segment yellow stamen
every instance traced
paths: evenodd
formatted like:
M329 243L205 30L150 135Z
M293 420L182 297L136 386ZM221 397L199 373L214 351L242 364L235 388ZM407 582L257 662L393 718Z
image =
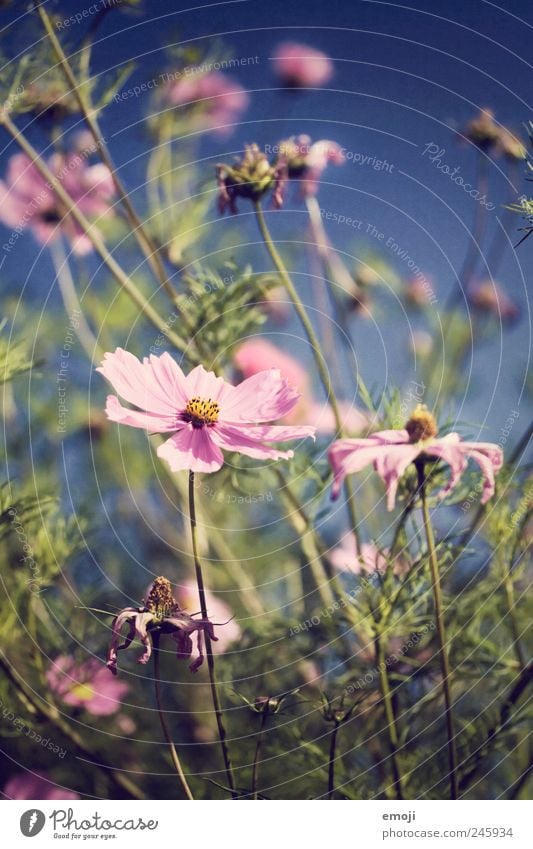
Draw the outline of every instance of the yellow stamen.
M437 436L438 430L435 418L425 405L418 404L405 426L411 443L415 443L432 438Z
M210 399L204 399L197 397L190 399L186 407L184 415L185 420L192 423L193 427L201 427L205 425L212 425L217 422L220 410L219 405Z
M160 576L154 580L146 601L146 608L155 615L157 619L162 619L170 615L176 607L176 603L173 597L171 583L164 577Z
M82 701L90 701L94 697L95 693L94 689L88 684L80 683L75 685L71 688L70 693L76 698Z

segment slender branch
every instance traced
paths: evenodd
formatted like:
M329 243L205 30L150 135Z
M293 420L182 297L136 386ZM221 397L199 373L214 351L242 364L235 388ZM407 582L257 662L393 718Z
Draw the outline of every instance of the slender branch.
M158 250L147 233L119 177L98 125L96 113L78 82L66 55L54 30L48 14L40 2L36 9L55 53L62 71L78 104L97 147L100 157L109 170L131 226L133 234L160 284L161 284L174 304L176 297L176 293L166 273Z
M423 461L417 465L419 480L419 487L423 516L423 520L427 543L431 574L437 628L439 639L439 655L442 677L442 685L445 708L445 717L447 733L449 766L450 794L452 799L456 799L458 791L457 776L457 756L454 729L452 703L450 687L450 672L446 634L445 630L439 570L432 527L427 502Z
M256 740L256 744L252 768L251 787L252 800L257 800L257 785L259 770L260 756L266 724L268 713L265 708L261 716L261 725Z
M57 239L50 244L50 251L58 285L67 316L79 311L80 316L77 331L78 338L90 362L94 362L95 357L101 358L103 353L82 311L66 255L61 240Z
M215 671L215 666L210 637L206 631L205 636L206 652L211 692L213 705L228 784L232 797L236 797L234 776L225 730ZM208 619L205 589L201 565L198 552L197 527L194 488L194 472L190 471L189 476L189 509L193 554L202 618Z
M331 405L334 417L337 433L341 438L344 434L344 430L337 401L328 370L320 351L320 344L308 314L270 234L260 202L258 200L254 205L255 214L259 229L273 263L281 278L300 321L306 333L322 384L328 401ZM361 552L361 543L354 503L354 496L350 479L345 478L345 489L349 514L353 532L356 540L357 550Z
M18 130L5 111L0 114L0 125L4 126L7 131L31 160L39 172L54 191L59 199L64 205L67 212L83 230L106 266L147 319L179 350L183 352L187 349L185 342L172 331L164 320L152 306L114 258L107 248L101 236L77 206L58 179L48 167L31 144Z
M158 714L162 729L170 750L172 761L187 799L194 800L194 798L188 783L170 733L168 728L164 711L162 704L161 687L160 666L160 657L159 634L154 632L152 637L153 643L154 673L154 680L156 701Z
M337 737L340 723L335 721L331 732L330 739L328 771L328 788L327 799L329 800L333 799L335 788L335 761Z
M396 720L391 692L388 677L388 671L380 636L376 635L374 640L375 648L376 664L378 670L387 726L387 730L389 742L391 770L393 777L393 784L395 795L397 800L403 800L402 776L398 759L398 745L399 741Z

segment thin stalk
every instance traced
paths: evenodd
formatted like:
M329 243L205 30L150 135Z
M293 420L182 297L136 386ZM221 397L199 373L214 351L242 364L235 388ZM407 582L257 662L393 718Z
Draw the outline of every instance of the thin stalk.
M188 783L170 733L168 728L164 711L162 704L160 666L160 657L159 634L154 632L152 637L153 643L154 673L154 680L156 701L158 714L164 736L168 744L170 750L172 761L187 799L194 800L194 798Z
M328 771L328 788L327 799L329 800L333 799L335 787L335 764L336 746L339 727L339 722L335 722L331 732L330 739Z
M36 150L22 134L4 111L0 116L0 122L29 158L63 204L67 212L83 230L89 239L105 265L144 315L157 328L159 332L164 334L175 347L183 353L186 349L186 344L168 327L168 323L161 317L110 253L99 233L76 205L61 183L41 158Z
M252 800L257 800L257 786L261 751L268 713L265 709L261 716L261 722L260 729L257 735L256 744L252 768L251 787Z
M444 621L442 597L439 570L432 527L427 502L423 464L419 464L418 468L419 480L419 487L423 517L424 528L426 536L431 573L437 628L439 639L439 655L442 677L442 686L445 708L445 717L447 733L450 787L450 795L452 799L457 799L458 790L457 773L457 756L454 729L453 712L450 685L450 671L446 635Z
M338 435L342 437L344 432L338 404L328 371L320 352L320 344L310 319L279 253L273 241L269 230L259 200L253 204L260 232L272 261L280 276L295 310L307 336L322 384L328 401L331 405ZM354 504L354 496L350 480L345 478L345 489L352 530L355 536L357 549L361 551L360 538Z
M85 94L80 86L43 5L39 4L36 9L55 53L62 71L70 86L97 147L100 157L109 170L128 219L131 225L133 234L157 279L172 301L175 302L176 293L166 273L157 248L147 233L119 177L98 125L96 112L86 98Z
M403 800L402 776L398 759L398 748L399 742L396 719L394 709L391 690L389 684L387 667L382 644L380 637L376 635L374 640L376 661L379 677L381 690L385 712L390 752L390 762L393 779L393 785L395 796L397 800Z
M103 353L83 314L66 255L61 240L57 239L50 244L50 250L59 289L67 315L78 312L80 316L77 331L78 338L90 362L94 362L95 358L101 359Z
M233 798L236 797L234 776L222 713L217 684L214 659L209 634L205 632L206 653L213 706L216 719L220 743L228 785ZM189 512L194 563L200 603L202 618L208 619L205 589L201 565L198 552L197 526L195 502L194 472L190 471L189 476Z

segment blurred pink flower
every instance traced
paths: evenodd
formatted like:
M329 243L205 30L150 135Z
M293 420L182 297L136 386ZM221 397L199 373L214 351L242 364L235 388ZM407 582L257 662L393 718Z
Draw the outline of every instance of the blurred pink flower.
M334 434L336 431L336 424L333 409L330 404L312 401L306 411L306 419L311 425L315 426L318 434L323 435ZM340 400L338 404L341 422L344 432L351 434L356 434L360 433L368 427L369 423L368 415L361 411L350 402Z
M359 471L371 463L384 481L388 495L387 506L390 511L394 508L399 480L409 465L420 457L441 459L451 466L449 482L440 494L441 499L448 495L458 483L467 466L469 457L481 467L484 481L481 503L486 503L494 494L495 474L503 465L503 451L498 445L491 443L464 442L457 433L451 433L441 438L436 438L438 432L434 416L422 405L418 405L404 429L380 431L364 439L342 439L333 443L328 453L334 476L332 498L338 497L342 483L346 475Z
M329 555L329 559L334 568L340 571L344 571L359 575L363 572L370 575L376 572L383 573L387 567L387 549L380 550L374 543L363 543L361 547L361 553L359 557L354 534L350 532L344 535L339 546L333 549ZM395 575L402 575L410 568L404 559L396 558L393 569Z
M233 125L248 105L249 96L242 87L219 71L213 71L206 74L180 78L167 84L165 88L163 98L168 105L174 107L189 107L184 115L187 119L190 130L214 130L221 135L232 133Z
M71 658L67 656L59 656L52 664L46 674L47 680L51 689L62 701L71 706L84 708L87 712L95 716L106 716L114 713L121 708L121 701L129 689L125 683L114 681L109 675L105 667L97 659L90 659L82 663L77 663Z
M30 229L37 240L44 244L63 233L71 242L74 253L84 255L92 251L92 244L89 238L67 213L52 189L26 154L20 153L11 157L8 163L6 181L0 181L0 221L17 232L21 229ZM76 153L53 155L48 162L48 166L75 203L78 209L91 219L107 216L113 212L110 203L116 191L109 168L102 164L89 165L83 157Z
M496 282L489 280L485 280L473 285L468 294L468 300L472 308L479 311L492 316L498 320L505 322L510 323L517 319L519 315L519 308Z
M308 135L299 135L290 138L279 143L278 165L285 166L289 179L297 180L303 197L310 197L315 195L323 172L329 164L342 165L345 161L343 150L337 142L326 140L319 140L313 143Z
M236 350L233 357L235 365L245 378L248 378L270 368L279 369L283 376L294 388L303 393L308 389L310 382L309 373L298 360L266 339L257 337L245 340Z
M194 472L216 472L224 463L223 450L238 452L257 459L286 459L293 456L293 452L278 449L265 443L281 442L315 436L315 429L309 426L291 427L266 424L287 414L297 402L299 395L281 375L278 369L262 371L235 387L200 365L186 375L167 352L159 357L152 355L141 362L135 356L119 348L113 353L107 353L99 370L123 398L138 409L123 408L116 396L107 396L106 412L109 420L155 433L173 433L158 449L156 454L168 463L172 471L187 469Z
M325 85L332 77L334 70L332 60L323 52L302 44L287 42L279 45L274 56L274 66L275 72L284 86L294 88L319 87Z
M233 614L229 606L218 596L206 589L206 601L209 618L214 624L224 626L217 629L218 639L214 651L218 653L224 653L231 644L239 639L242 633L238 622L233 618ZM198 590L195 581L188 581L183 584L177 585L176 590L177 599L181 606L188 610L195 610L199 605Z
M36 773L25 772L19 773L11 777L3 788L3 792L7 798L11 799L26 800L75 800L80 799L79 795L73 791L64 789L42 774Z

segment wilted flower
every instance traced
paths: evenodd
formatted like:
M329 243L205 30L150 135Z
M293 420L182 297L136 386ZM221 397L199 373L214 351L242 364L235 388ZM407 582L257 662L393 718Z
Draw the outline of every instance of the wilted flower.
M115 713L121 706L121 701L128 691L128 686L124 683L111 679L103 665L97 659L91 659L82 663L77 663L70 657L63 655L56 659L46 673L46 677L51 690L68 705L84 708L88 712L95 716L106 716Z
M163 105L183 109L183 117L187 119L188 131L213 130L220 134L228 134L232 129L231 125L235 123L250 101L248 95L242 87L219 71L211 71L207 73L187 76L180 75L176 80L170 79L165 86L161 97Z
M301 191L304 197L314 196L318 189L318 184L323 172L328 164L341 165L345 160L341 147L335 142L327 140L320 140L313 143L308 135L301 135L292 137L281 142L279 146L278 162L280 166L285 166L289 179L299 180Z
M204 631L212 641L216 641L213 623L208 619L196 619L184 611L174 599L170 582L162 576L156 578L147 596L145 605L139 608L129 607L124 609L115 617L112 627L113 636L107 659L107 666L113 674L117 674L117 652L128 648L135 637L141 641L145 650L138 660L139 664L146 664L152 655L152 635L170 635L177 643L177 658L191 658L193 650L191 635L196 633L198 657L190 664L190 670L195 673L203 662L203 637ZM127 623L129 630L124 642L120 644L123 628Z
M231 609L221 598L208 590L205 593L207 611L210 619L214 619L224 624L224 628L219 632L217 646L217 653L224 653L230 645L239 639L242 633L239 624L233 617ZM193 608L198 598L197 584L193 581L189 581L176 587L176 595L179 602L185 608Z
M494 113L490 108L485 108L480 110L476 118L472 119L466 126L462 133L462 135L481 149L487 152L495 148L500 139L501 127L494 120Z
M342 483L346 475L356 472L371 464L384 481L388 495L387 507L391 511L394 507L398 483L408 466L416 460L434 458L443 460L451 466L449 482L439 495L443 499L458 483L467 466L469 457L481 467L484 481L481 503L486 503L494 493L495 474L503 465L503 451L498 445L491 443L463 442L458 433L451 433L441 438L437 438L438 431L435 419L425 406L419 404L406 424L404 429L380 431L365 439L345 439L334 442L329 451L329 458L334 474L332 498L338 497Z
M0 181L0 221L17 231L28 228L43 245L63 233L71 242L74 253L84 255L92 251L92 243L78 224L74 222L53 190L26 154L20 153L9 158L6 181ZM100 218L111 213L110 202L115 194L115 186L109 169L102 164L89 165L81 155L71 153L53 155L48 162L48 166L70 196L79 210L91 218Z
M78 800L80 797L76 792L64 789L43 774L37 773L24 772L16 774L10 778L4 787L2 792L8 799L31 800Z
M504 322L513 322L519 315L519 310L516 304L509 298L498 284L490 280L485 280L472 286L468 295L468 300L472 308L484 313L494 316L495 318Z
M187 469L194 472L214 472L222 467L224 459L221 449L238 452L257 459L286 459L293 456L293 452L280 450L264 443L280 442L314 436L315 428L307 426L292 427L266 424L287 414L297 402L299 395L281 375L277 369L271 369L257 374L235 387L199 365L186 376L167 352L159 357L152 355L141 362L133 355L119 348L113 353L107 353L99 370L125 400L139 408L135 410L123 407L116 396L108 396L106 410L109 420L155 433L173 433L158 449L156 454L168 463L172 471Z
M274 65L275 71L284 86L291 88L319 87L327 83L333 75L333 64L329 57L323 52L305 45L294 43L282 43L277 49L274 59Z
M218 204L221 215L228 209L233 215L237 213L236 201L239 197L255 202L261 199L265 194L271 190L275 208L281 208L283 201L282 189L286 178L286 168L284 163L274 165L270 164L266 154L262 152L256 144L245 145L245 151L242 159L237 159L234 165L217 164L217 182L219 190Z

